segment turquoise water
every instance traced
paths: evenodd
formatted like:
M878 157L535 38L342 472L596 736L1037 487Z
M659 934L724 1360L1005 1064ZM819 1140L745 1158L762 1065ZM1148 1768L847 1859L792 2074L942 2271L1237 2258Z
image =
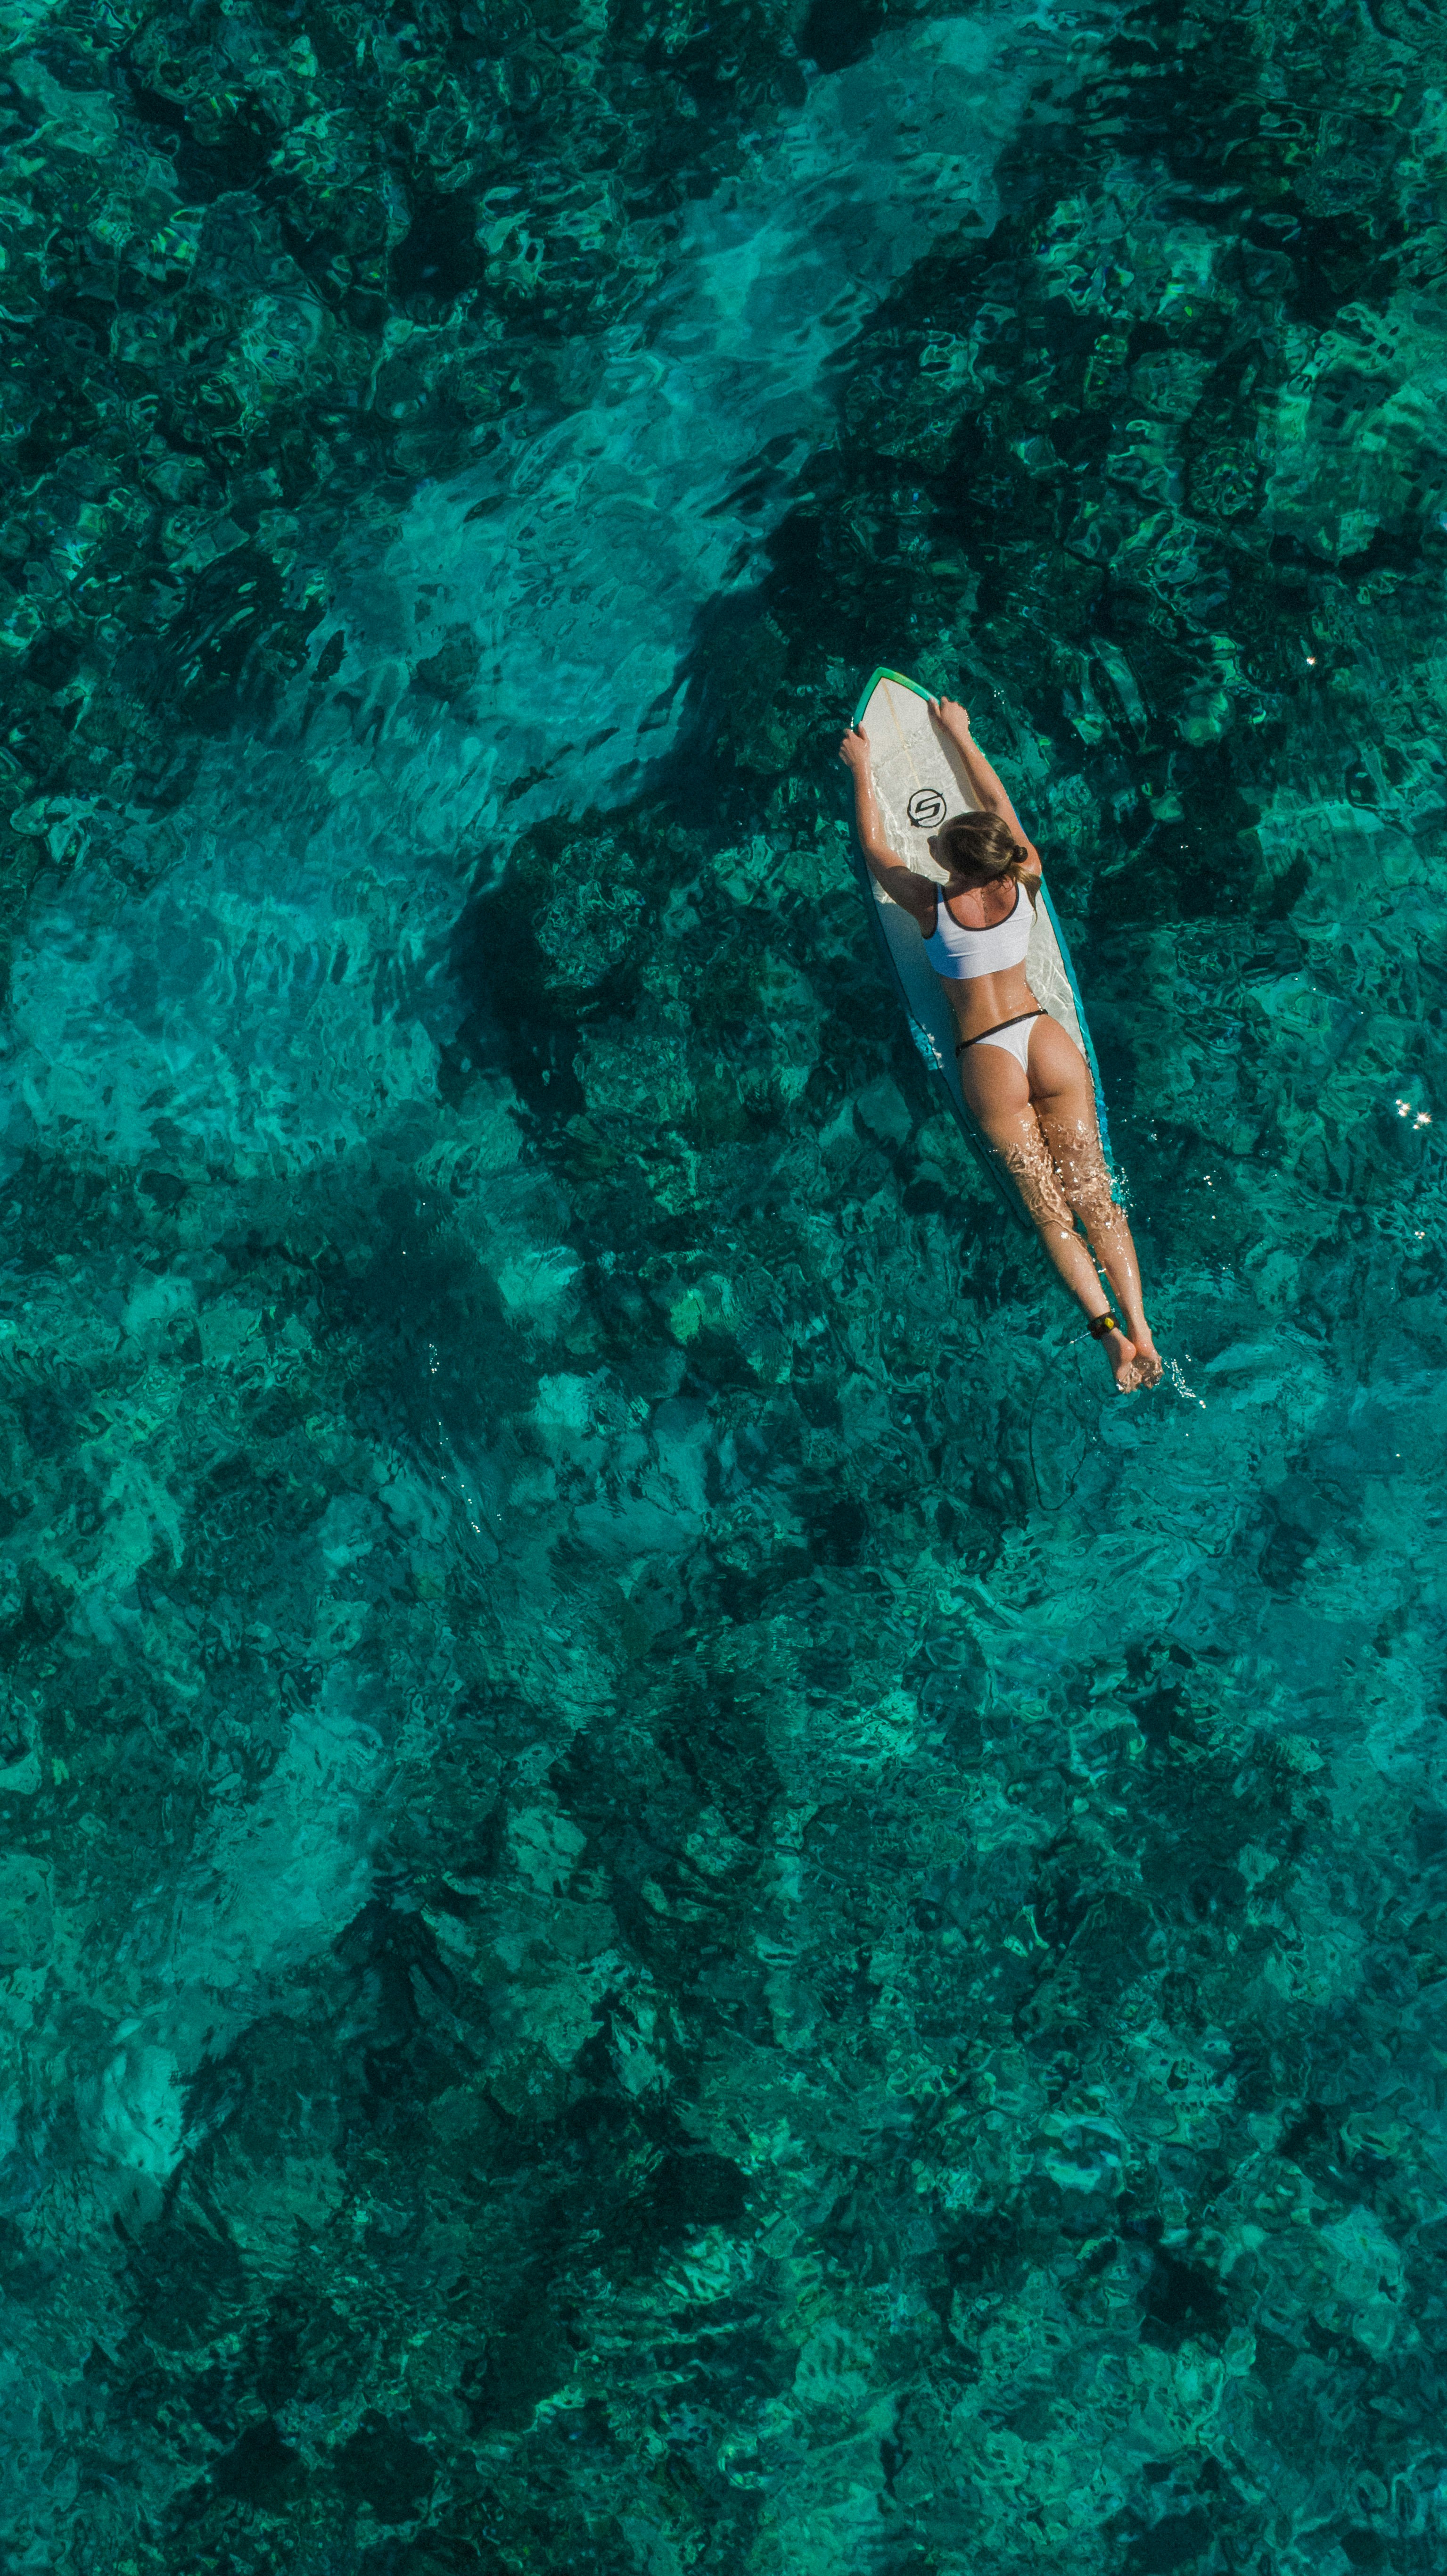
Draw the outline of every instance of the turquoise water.
M842 6L310 8L6 0L5 1031L3 2129L0 2567L81 2576L522 2576L1342 2575L1447 2564L1444 2041L1447 1831L1440 1549L1447 310L1442 25L1419 9ZM962 695L1038 841L1086 995L1169 1386L1127 1403L926 1090L852 877L838 727L876 661Z

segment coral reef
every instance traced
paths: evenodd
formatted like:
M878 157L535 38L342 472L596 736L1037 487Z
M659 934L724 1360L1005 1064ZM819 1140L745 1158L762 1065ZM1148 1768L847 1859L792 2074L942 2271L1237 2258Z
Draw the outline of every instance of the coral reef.
M71 2576L688 2576L1324 2576L1439 2567L1447 2543L1439 2004L1447 1962L1441 1586L1444 561L1443 31L1414 7L805 7L788 0L191 8L5 0L5 1018L0 1508L3 2568ZM1033 828L1083 978L1169 1385L1127 1403L926 1093L852 879L834 740L876 660L963 694Z

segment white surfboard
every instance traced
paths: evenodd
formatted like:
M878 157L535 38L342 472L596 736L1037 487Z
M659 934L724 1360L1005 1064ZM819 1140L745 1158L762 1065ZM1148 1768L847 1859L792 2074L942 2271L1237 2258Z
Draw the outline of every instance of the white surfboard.
M875 788L887 840L910 870L940 884L947 874L929 856L927 841L951 815L977 810L956 748L930 715L927 691L901 674L881 668L874 672L862 693L852 721L868 734ZM857 863L893 979L903 1000L918 1051L960 1125L1022 1227L1031 1224L1013 1184L965 1103L955 1051L958 1029L943 985L929 963L917 921L876 884L857 849ZM1068 950L1046 890L1040 887L1026 962L1027 979L1037 999L1082 1051L1092 1073L1103 1149L1109 1164L1110 1146L1099 1072Z

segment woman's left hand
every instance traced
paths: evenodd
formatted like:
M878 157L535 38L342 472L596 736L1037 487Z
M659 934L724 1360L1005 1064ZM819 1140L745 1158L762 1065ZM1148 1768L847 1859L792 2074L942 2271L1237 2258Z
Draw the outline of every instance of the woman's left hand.
M868 738L862 727L851 725L846 731L839 745L839 756L842 762L857 774L868 774L870 766L870 752Z
M968 710L958 702L942 697L929 700L930 711L945 730L960 739L967 741L970 737L970 722Z

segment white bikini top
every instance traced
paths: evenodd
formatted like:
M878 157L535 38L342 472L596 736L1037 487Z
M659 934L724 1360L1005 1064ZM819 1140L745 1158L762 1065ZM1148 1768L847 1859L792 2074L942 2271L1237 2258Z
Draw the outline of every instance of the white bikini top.
M937 893L935 927L923 942L934 969L947 980L968 981L1021 964L1026 957L1033 923L1033 907L1022 884L1017 880L1015 906L1000 923L979 930L959 924L948 910L945 900Z

